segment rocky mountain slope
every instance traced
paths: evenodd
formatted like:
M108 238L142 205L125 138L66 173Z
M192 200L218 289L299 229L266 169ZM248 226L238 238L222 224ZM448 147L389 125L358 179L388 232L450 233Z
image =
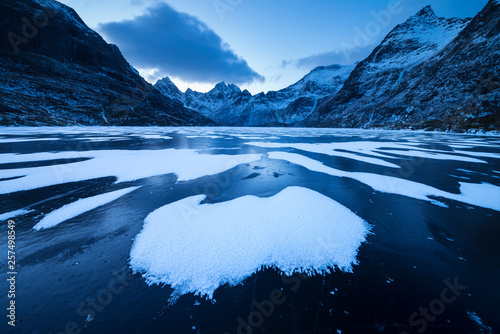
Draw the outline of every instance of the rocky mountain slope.
M253 96L246 90L242 91L239 87L232 84L227 85L223 82L219 83L210 91L206 93L195 92L189 89L183 94L168 77L158 81L154 86L164 95L182 102L186 107L197 111L222 125L256 126L275 125L293 125L305 119L324 98L336 93L342 86L354 67L348 66L333 65L319 67L313 70L298 82L288 87L278 91L271 91L266 94L262 93Z
M458 131L472 129L491 130L500 129L500 3L496 0L490 0L486 7L472 20L438 18L428 6L406 22L396 27L372 53L369 57L358 64L339 92L323 101L318 107L301 125L310 126L339 127L369 127L435 129Z
M142 78L125 60L116 46L107 44L99 35L87 27L74 10L54 0L10 0L0 2L0 118L0 125L208 125L214 123L198 113L186 108L180 103L161 94Z

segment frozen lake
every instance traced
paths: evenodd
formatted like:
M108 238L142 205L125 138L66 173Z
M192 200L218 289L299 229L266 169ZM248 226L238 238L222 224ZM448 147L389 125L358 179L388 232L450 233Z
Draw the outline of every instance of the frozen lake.
M416 132L269 128L95 128L78 127L74 128L0 128L0 180L2 253L7 254L7 220L16 222L16 328L2 324L6 330L17 333L113 333L420 333L493 333L500 330L497 302L500 298L500 137ZM6 294L1 293L1 305L10 305ZM9 271L6 259L0 266L5 274Z

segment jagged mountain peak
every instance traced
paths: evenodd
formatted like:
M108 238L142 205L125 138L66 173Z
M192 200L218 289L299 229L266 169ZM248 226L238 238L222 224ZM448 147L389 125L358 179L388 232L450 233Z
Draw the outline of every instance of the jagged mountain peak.
M207 93L211 95L216 94L225 94L240 93L241 89L237 86L233 84L231 84L227 85L224 81L217 83L213 89Z
M247 89L241 91L238 86L221 82L215 85L213 89L206 93L198 93L188 89L185 94L169 93L167 89L163 89L160 80L155 86L163 93L178 100L187 107L197 111L223 125L234 125L257 126L285 124L289 125L297 123L307 117L322 99L337 92L342 86L355 65L335 65L317 67L296 83L279 91L262 92L253 96Z
M437 18L437 16L431 6L432 5L427 5L422 9L414 16L412 17L415 18L428 17Z
M415 15L411 17L405 22L396 26L385 38L382 42L372 53L369 57L362 62L362 66L366 66L370 64L378 69L405 68L416 65L429 58L450 42L470 23L471 19L453 18L448 18L438 17L434 12L430 6L426 6Z
M500 95L498 75L500 68L499 62L500 48L500 3L496 0L490 0L484 9L472 19L438 17L430 13L430 8L421 11L404 23L397 26L371 54L356 67L342 89L334 96L322 103L317 109L302 125L317 125L333 127L382 127L463 131L469 129L494 130L500 126L499 109Z
M220 90L227 88L227 86L225 82L223 81L218 83L215 85L215 89L216 88Z
M158 80L158 82L163 82L165 84L174 84L171 79L167 76L162 79Z
M155 85L155 88L159 90L163 95L171 97L175 99L180 99L182 93L178 88L171 80L168 76L162 79L158 80Z

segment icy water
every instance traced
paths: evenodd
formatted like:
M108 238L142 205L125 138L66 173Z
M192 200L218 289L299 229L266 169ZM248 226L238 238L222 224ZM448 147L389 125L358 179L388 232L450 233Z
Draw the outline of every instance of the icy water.
M8 279L8 232L15 229L15 297L8 297L9 285L2 283L2 332L25 333L485 333L500 332L500 137L408 132L317 129L245 128L4 128L0 129L0 168L1 270ZM15 300L16 327L7 324L10 301Z

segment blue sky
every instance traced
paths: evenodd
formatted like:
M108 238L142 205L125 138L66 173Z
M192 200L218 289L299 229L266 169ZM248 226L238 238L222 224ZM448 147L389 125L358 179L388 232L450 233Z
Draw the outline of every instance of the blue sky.
M127 59L149 81L153 83L158 79L168 75L183 91L189 87L199 91L208 91L218 82L234 83L254 94L283 88L297 81L315 67L321 65L350 64L367 56L370 52L394 26L401 23L427 5L431 5L437 15L447 17L474 17L486 4L488 0L367 0L351 1L325 0L103 0L60 0L74 9L90 27L100 33L107 41L118 45Z

